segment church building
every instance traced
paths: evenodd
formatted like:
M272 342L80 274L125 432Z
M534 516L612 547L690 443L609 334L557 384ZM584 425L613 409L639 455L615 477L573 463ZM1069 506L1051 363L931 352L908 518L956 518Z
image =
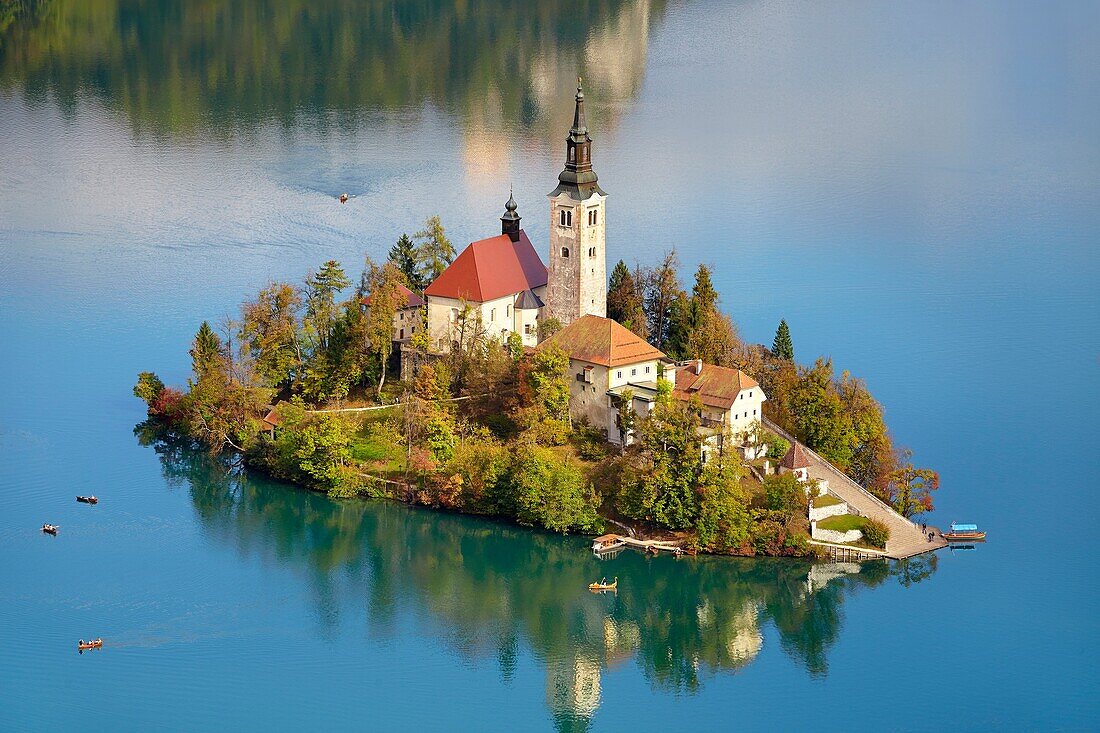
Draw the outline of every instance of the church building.
M606 316L605 192L599 187L591 158L591 141L586 122L583 90L578 82L573 125L566 140L565 165L556 188L548 195L551 221L550 232L549 267L545 266L521 225L516 203L510 195L501 220L501 234L471 243L424 292L429 333L434 347L445 352L458 337L459 321L478 321L488 336L505 340L513 333L519 334L525 347L538 344L538 322L553 317L565 327L584 315Z

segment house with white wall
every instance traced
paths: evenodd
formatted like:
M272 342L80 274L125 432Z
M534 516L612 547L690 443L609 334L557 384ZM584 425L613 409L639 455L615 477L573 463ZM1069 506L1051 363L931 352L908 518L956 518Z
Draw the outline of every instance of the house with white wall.
M542 349L552 344L561 348L569 357L569 376L571 387L570 409L574 419L583 419L593 426L607 430L609 440L616 443L622 442L616 422L619 401L627 388L633 392L635 412L644 417L656 395L658 369L673 366L662 352L612 319L589 314L580 317L541 343L537 348Z
M739 370L706 364L699 359L677 363L673 378L674 382L673 397L684 402L698 400L702 425L718 438L719 450L724 436L729 435L737 446L747 446L762 417L762 403L768 398L754 378ZM755 458L755 446L750 446L751 455L746 454L746 458Z
M428 326L433 346L441 352L447 351L458 338L457 330L464 310L470 309L466 316L467 325L476 324L491 337L505 342L512 333L519 333L524 345L533 347L537 344L539 319L545 305L547 282L547 270L525 232L520 228L514 200L510 196L502 222L502 234L470 243L454 261L425 290Z

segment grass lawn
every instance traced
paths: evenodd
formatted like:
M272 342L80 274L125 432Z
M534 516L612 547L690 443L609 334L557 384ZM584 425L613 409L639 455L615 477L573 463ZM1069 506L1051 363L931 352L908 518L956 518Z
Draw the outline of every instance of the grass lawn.
M835 497L829 494L825 494L814 497L812 501L812 506L815 508L821 508L841 504L842 502Z
M856 529L862 529L867 519L854 515L836 515L817 522L817 527L820 529L844 532Z

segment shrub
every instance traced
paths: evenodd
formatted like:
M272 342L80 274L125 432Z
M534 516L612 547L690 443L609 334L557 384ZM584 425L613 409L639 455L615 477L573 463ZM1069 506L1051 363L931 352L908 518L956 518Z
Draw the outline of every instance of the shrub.
M890 535L889 527L883 523L876 520L867 519L862 528L863 536L867 543L875 547L881 548L885 548Z
M767 477L764 482L765 503L769 510L783 512L787 517L805 511L806 501L805 491L793 473L787 473Z
M514 487L518 521L523 524L542 526L550 530L564 533L574 529L585 531L597 525L595 492L584 477L575 461L561 459L550 449L520 444L511 469L511 479Z
M767 457L777 461L782 459L786 454L790 448L790 443L782 437L766 432L764 440L768 447L767 453Z

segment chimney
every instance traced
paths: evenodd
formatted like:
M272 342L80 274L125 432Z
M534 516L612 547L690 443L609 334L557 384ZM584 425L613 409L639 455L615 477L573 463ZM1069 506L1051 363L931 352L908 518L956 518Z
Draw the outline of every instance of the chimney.
M696 359L693 366L693 370L696 375L701 375L703 367L703 363L701 359Z

